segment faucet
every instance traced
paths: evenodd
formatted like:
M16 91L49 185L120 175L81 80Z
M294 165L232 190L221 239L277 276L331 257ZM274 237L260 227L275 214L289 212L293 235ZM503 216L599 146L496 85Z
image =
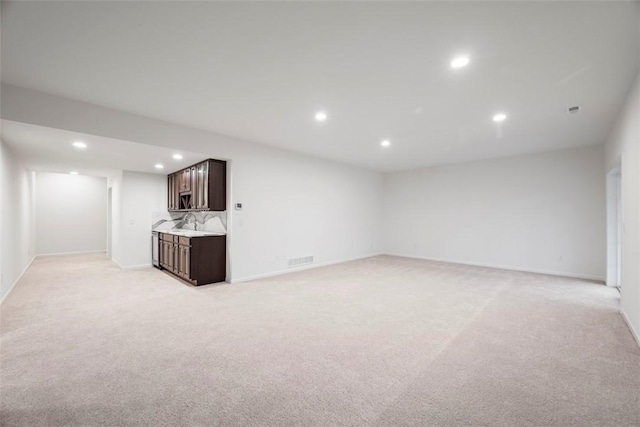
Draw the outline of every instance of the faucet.
M192 219L193 217L194 226L194 230L197 230L197 220L194 213L190 212L183 217L182 221L182 225L180 228L184 227L184 225L189 223L188 219L190 215Z

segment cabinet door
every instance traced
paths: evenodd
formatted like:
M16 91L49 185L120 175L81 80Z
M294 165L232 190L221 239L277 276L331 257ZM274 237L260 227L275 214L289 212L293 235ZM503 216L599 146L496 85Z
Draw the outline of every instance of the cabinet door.
M191 190L191 168L189 168L184 170L180 173L181 177L181 191L183 192L187 192Z
M171 174L167 176L167 194L168 210L174 210L173 195L173 174Z
M177 174L172 174L173 179L172 180L172 190L171 188L172 196L172 201L174 211L179 209L178 203L179 203L178 177Z
M168 183L168 200L169 210L179 210L179 174L175 173L170 175L169 174Z
M165 268L170 270L171 268L170 262L171 258L171 251L169 246L170 246L169 242L163 241L163 254L164 266Z
M171 202L172 210L177 210L177 205L176 176L177 175L173 174L171 176L171 184L170 188L171 198Z
M173 271L177 273L179 265L178 266L179 256L179 245L174 243L173 245L174 255L174 260Z
M196 166L197 170L197 209L209 209L209 163L210 162L206 161L201 163Z
M184 246L179 245L178 248L178 265L177 270L178 274L182 277L184 277Z
M173 257L172 244L172 243L167 241L166 243L165 241L165 262L166 266L170 271L173 267L172 258Z
M221 211L226 210L226 162L222 161L211 160L209 167L209 188L207 208L213 211Z
M183 246L183 260L182 271L185 278L190 279L190 252L191 248L187 246Z
M191 194L191 203L192 209L198 209L198 192L197 187L198 189L197 176L197 169L194 165L190 168Z
M180 203L180 173L174 173L173 195L174 201L174 210L181 210Z

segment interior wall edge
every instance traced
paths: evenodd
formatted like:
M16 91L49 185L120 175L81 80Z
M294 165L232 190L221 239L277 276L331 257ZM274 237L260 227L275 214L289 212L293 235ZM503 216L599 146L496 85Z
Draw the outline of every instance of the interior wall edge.
M110 260L115 266L121 269L125 269L124 268L121 264L116 258L112 257Z
M626 314L623 308L621 306L620 311L621 316L626 324L631 334L635 340L637 345L640 347L640 333L634 329L634 328L630 320Z
M35 259L36 259L37 255L34 255L20 274L0 301L1 306L3 302L7 300L9 296L16 287Z

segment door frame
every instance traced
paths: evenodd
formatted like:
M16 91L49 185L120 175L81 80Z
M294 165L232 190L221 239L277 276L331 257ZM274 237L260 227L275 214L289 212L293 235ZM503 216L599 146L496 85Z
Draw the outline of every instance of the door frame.
M621 180L622 170L620 160L608 171L606 179L607 241L607 261L606 284L609 286L621 287L622 255L621 251L623 235L622 230L622 201Z
M107 240L106 255L110 260L112 257L112 189L111 185L108 189L107 212Z

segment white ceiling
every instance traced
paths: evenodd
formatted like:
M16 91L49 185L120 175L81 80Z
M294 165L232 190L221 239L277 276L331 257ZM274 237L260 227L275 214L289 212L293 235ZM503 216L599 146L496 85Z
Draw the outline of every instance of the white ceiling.
M257 142L385 171L603 143L638 70L640 59L640 7L638 2L183 2L4 2L2 6L2 81L16 85ZM458 53L470 55L470 66L453 72L448 63ZM325 109L330 117L323 125L313 121L314 112ZM501 126L491 122L491 116L501 110L509 115ZM570 116L565 110L574 104L583 107L580 115ZM393 142L386 150L378 144L385 137Z
M149 145L50 128L5 120L1 120L2 138L12 151L20 158L27 169L37 171L64 173L75 171L83 175L110 177L120 170L164 174L168 174L207 158L201 154L175 150ZM87 144L87 149L76 149L72 144L77 141ZM175 154L181 154L184 159L176 160L171 157ZM157 163L163 164L164 169L155 169Z

